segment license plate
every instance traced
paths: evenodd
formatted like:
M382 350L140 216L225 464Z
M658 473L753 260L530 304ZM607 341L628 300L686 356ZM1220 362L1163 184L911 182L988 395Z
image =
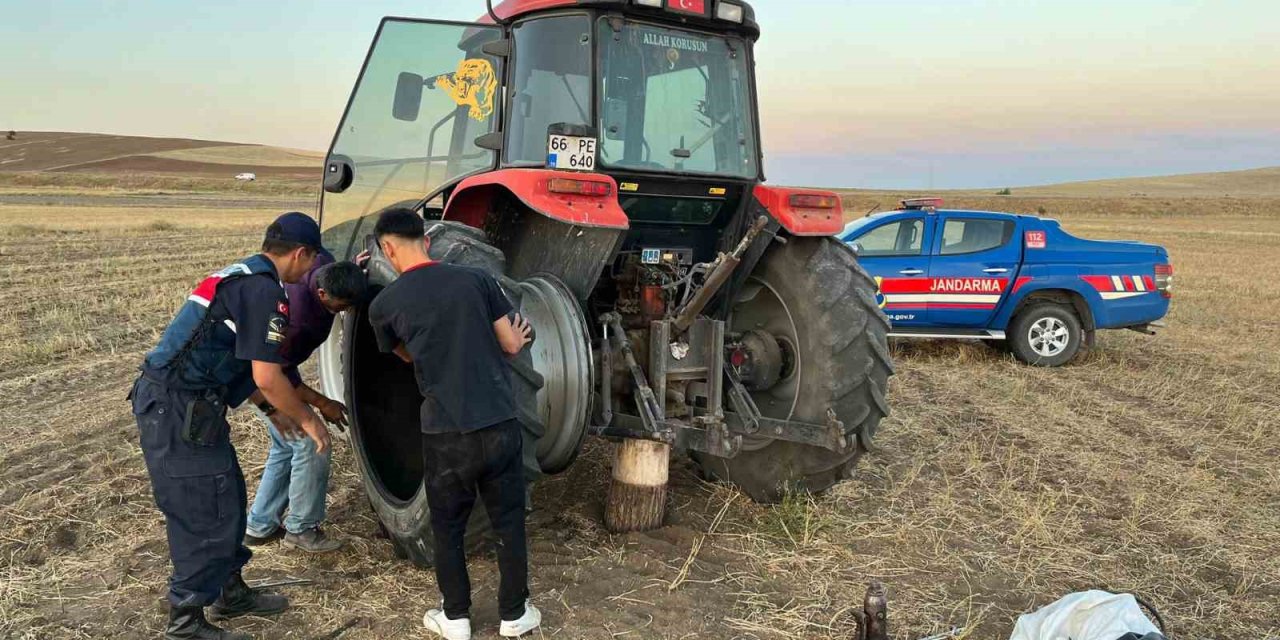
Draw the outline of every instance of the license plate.
M547 164L548 168L587 171L594 170L597 140L591 137L585 137L551 134L548 138L548 155Z

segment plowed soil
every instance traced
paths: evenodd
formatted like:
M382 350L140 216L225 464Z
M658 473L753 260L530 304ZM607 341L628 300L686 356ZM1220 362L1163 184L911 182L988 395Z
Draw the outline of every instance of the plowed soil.
M899 368L890 394L894 412L855 478L824 496L760 507L726 486L703 483L684 459L674 461L669 527L645 534L610 535L600 526L611 444L595 440L569 472L537 486L530 526L534 602L546 613L541 638L853 638L851 611L873 578L889 585L893 637L912 638L961 626L970 638L1007 638L1015 617L1079 589L1135 590L1158 607L1175 637L1280 638L1280 396L1280 289L1269 276L1280 270L1280 199L1156 198L963 198L956 205L1049 212L1082 236L1145 239L1171 248L1178 289L1169 329L1156 337L1110 331L1085 360L1060 370L1029 369L982 345L925 342L894 345ZM204 274L252 251L267 220L295 203L273 202L216 208L171 201L148 207L0 202L0 638L155 638L163 626L167 560L162 519L154 506L125 395L138 365L192 285ZM349 543L339 553L315 558L268 545L246 570L249 581L302 578L310 584L281 587L295 606L276 620L248 619L232 625L264 638L378 639L425 636L420 615L438 600L432 575L396 559L388 542L378 538L347 447L338 444L331 486L329 528ZM477 638L496 638L496 570L486 551L472 560ZM252 493L266 455L263 428L245 414L234 416L234 436ZM897 195L861 192L847 199L851 209L889 208Z

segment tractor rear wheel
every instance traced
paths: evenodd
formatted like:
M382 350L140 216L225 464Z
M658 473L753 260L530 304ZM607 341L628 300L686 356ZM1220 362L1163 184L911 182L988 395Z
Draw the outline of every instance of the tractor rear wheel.
M529 319L536 332L534 342L511 361L511 380L517 406L517 419L525 430L525 476L530 483L543 473L559 473L571 463L580 447L590 410L592 382L591 356L585 324L576 301L566 287L552 276L535 276L519 283L506 277L504 254L487 243L482 231L452 222L427 222L433 260L481 269L496 277L517 311ZM344 376L333 375L332 361L325 372L327 388L338 382L345 384L347 402L352 411L351 442L369 502L399 555L424 568L434 562L434 542L423 481L423 442L418 427L421 398L412 366L379 351L364 308L350 310L342 331L330 339L344 341L341 362ZM491 527L483 506L476 504L468 526L467 548L478 546ZM369 267L371 285L386 286L395 276L381 256L374 256Z
M767 388L748 389L765 417L824 424L831 409L858 443L842 453L814 446L756 436L744 438L742 451L734 458L695 454L706 476L735 483L757 502L775 502L793 491L819 492L850 476L860 456L866 451L883 417L890 413L884 396L893 367L887 346L888 321L875 302L876 283L857 263L853 252L832 238L790 238L785 245L771 247L738 295L729 322L729 333L764 332L772 335L782 350L782 369Z

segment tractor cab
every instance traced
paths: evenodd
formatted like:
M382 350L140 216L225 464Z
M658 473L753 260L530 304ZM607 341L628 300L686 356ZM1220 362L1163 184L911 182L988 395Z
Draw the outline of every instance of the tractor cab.
M422 208L428 217L445 217L445 206L458 183L472 175L516 169L545 169L602 174L612 178L611 194L633 225L667 227L655 231L659 236L692 235L701 238L699 254L715 251L715 233L699 233L725 224L742 206L762 176L751 54L759 31L749 5L727 0L508 0L475 24L387 18L380 27L329 153L321 208L327 248L342 257L362 250L361 237L370 231L361 220L395 203ZM572 140L575 149L556 149Z

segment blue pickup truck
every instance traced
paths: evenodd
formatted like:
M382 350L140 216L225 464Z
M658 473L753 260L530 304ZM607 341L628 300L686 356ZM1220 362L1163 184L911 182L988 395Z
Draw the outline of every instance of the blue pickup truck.
M1070 236L1056 221L1035 216L976 211L942 209L940 198L904 200L900 210L875 214L849 223L838 236L858 253L860 263L878 282L877 302L893 323L893 337L959 338L997 341L1025 363L1043 366L1063 366L1093 344L1096 329L1130 329L1151 334L1169 310L1173 272L1166 249L1156 245L1125 241L1093 241Z

